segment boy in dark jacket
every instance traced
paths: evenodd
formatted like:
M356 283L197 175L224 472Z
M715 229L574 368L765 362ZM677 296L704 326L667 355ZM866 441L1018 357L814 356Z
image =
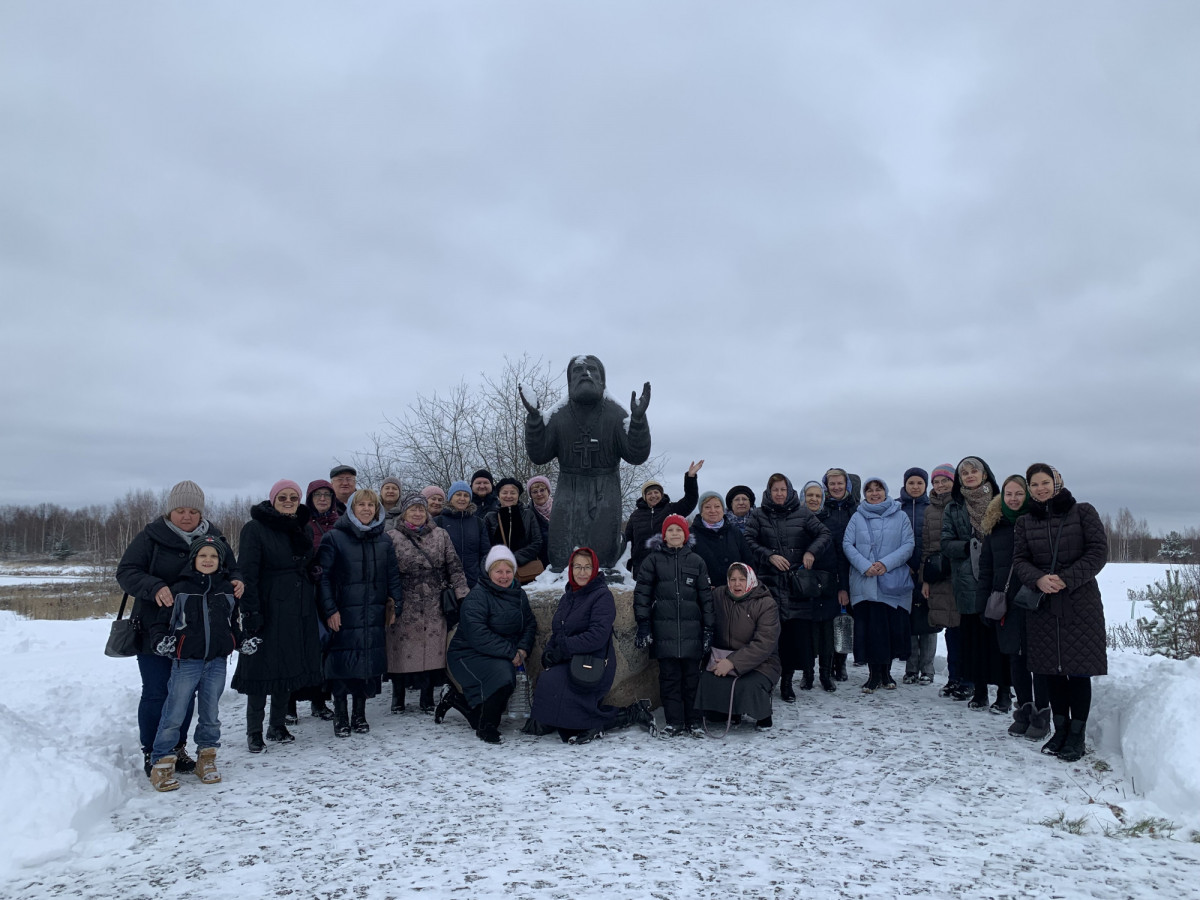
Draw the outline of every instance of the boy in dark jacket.
M709 652L714 624L714 611L707 568L703 559L690 549L688 524L681 515L671 515L664 520L661 536L657 534L647 542L650 550L639 571L634 600L634 611L638 626L635 647L652 646L651 655L658 660L660 693L666 721L665 736L673 736L687 732L696 737L704 737L700 713L695 706L701 659Z
M228 550L224 542L207 535L192 542L188 559L179 579L171 588L173 598L170 621L150 630L147 641L155 654L174 659L159 728L153 744L151 782L157 791L172 791L180 786L175 777L175 749L186 710L195 694L198 722L195 732L198 755L195 771L202 783L211 784L221 781L214 762L220 740L219 699L225 687L227 658L239 644L236 625L237 602L228 575ZM258 647L257 637L242 643L242 653L253 653Z

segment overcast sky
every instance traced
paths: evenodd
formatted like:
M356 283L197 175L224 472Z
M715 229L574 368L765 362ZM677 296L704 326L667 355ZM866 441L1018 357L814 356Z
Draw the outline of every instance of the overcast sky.
M761 487L776 469L800 483L837 464L898 483L903 470L981 454L1001 477L1040 459L1058 466L1075 495L1112 514L1125 505L1157 530L1200 525L1200 105L1200 3L830 3L754 2L253 4L49 3L15 0L0 9L0 278L6 378L0 380L0 503L50 501L75 506L193 478L212 496L263 495L276 478L319 478L416 397L494 372L525 350L563 367L575 352L601 356L615 398L652 381L651 432L673 494L690 460L705 457L700 488Z

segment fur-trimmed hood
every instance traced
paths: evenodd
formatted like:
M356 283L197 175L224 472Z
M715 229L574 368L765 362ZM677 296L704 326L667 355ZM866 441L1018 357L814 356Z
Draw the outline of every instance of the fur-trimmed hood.
M1000 495L992 498L987 507L981 522L980 530L985 536L991 534L994 528L1003 518L1003 499Z
M651 551L668 551L674 548L668 548L661 534L655 534L646 540L645 547ZM695 534L690 532L683 547L677 549L690 549L695 547Z

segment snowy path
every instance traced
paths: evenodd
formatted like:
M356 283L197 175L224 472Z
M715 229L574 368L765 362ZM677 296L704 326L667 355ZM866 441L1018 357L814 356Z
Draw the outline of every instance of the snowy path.
M130 800L84 838L69 856L18 871L0 894L23 897L188 898L256 895L316 897L493 896L549 898L610 897L1147 897L1200 897L1200 845L1187 841L1187 828L1174 840L1107 837L1101 829L1119 824L1107 804L1125 806L1130 820L1152 806L1131 797L1117 760L1112 771L1098 771L1094 754L1073 766L1039 755L1035 744L1005 735L1008 720L938 698L935 686L862 696L853 677L834 695L801 692L796 706L778 705L774 732L735 731L727 741L654 740L643 732L617 733L584 748L507 733L503 747L483 746L454 712L440 728L418 713L388 716L382 697L368 704L372 733L337 741L329 724L302 717L297 743L254 758L243 747L241 697L227 694L221 710L227 740L220 759L225 782L208 788L186 776L181 791L158 796L139 778ZM1039 823L1059 814L1085 820L1081 836Z

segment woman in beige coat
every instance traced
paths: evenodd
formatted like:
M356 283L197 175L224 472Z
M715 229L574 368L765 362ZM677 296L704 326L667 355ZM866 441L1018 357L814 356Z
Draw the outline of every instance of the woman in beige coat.
M459 559L449 535L429 518L426 498L417 492L402 497L399 505L400 513L395 530L389 533L395 549L398 566L404 584L402 609L386 632L387 666L393 682L392 713L404 710L405 679L412 678L420 688L419 706L422 712L432 713L435 706L433 691L436 685L444 682L447 625L441 602L443 588L452 587L459 602L469 591Z

